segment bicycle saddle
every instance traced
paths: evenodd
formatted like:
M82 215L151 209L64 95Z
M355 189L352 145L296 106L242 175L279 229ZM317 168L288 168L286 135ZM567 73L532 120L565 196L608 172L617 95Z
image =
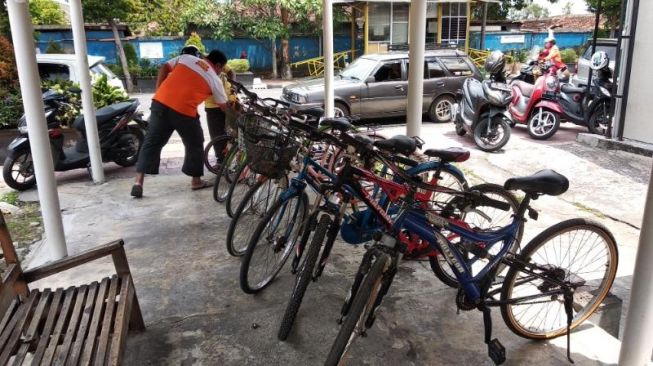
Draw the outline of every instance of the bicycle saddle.
M370 137L366 135L353 135L354 139L364 144L373 144L374 142L374 140Z
M569 182L566 177L550 169L542 170L530 176L511 178L506 181L503 187L508 190L520 190L530 194L542 194L554 196L560 195L568 190L569 186Z
M403 155L408 156L415 152L416 148L417 148L415 140L407 136L402 135L398 135L389 139L376 141L374 142L374 146L380 149L390 153L398 153Z
M463 162L468 160L470 156L470 151L463 148L457 147L453 147L445 149L429 149L422 152L429 157L439 158L443 162Z
M350 130L353 126L347 118L341 117L335 118L324 118L320 121L320 125L324 127L331 128L335 130L344 131Z

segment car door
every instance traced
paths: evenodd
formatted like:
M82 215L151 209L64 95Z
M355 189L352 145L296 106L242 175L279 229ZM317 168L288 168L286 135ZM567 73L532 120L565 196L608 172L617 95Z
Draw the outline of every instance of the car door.
M437 59L436 57L428 57L425 59L424 74L424 93L423 110L427 111L433 100L447 90L446 87L446 76L449 75L442 65Z
M439 57L439 60L447 73L446 77L435 79L440 81L439 82L440 87L444 93L445 89L448 93L455 94L460 89L461 89L465 79L475 76L475 70L467 61L464 56L448 56L446 57Z
M361 115L365 117L370 117L381 116L391 114L401 114L405 107L407 92L407 84L402 71L402 59L389 60L381 61L378 67L372 74L375 80L368 80L365 85L361 101Z

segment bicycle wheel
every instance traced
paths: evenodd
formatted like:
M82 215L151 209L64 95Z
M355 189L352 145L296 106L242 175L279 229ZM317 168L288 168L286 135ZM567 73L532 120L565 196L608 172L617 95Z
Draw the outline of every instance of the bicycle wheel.
M275 180L266 179L258 182L245 194L234 214L229 227L226 238L226 247L230 255L235 256L241 256L245 254L247 246L251 237L253 227L255 228L271 206L276 202L280 193L288 187L288 178L284 175L281 179Z
M252 187L256 184L258 175L249 168L246 161L244 161L236 172L235 175L235 179L231 182L225 202L225 208L228 216L233 218L233 214L244 196L249 190Z
M308 209L308 196L303 192L284 200L278 200L260 221L249 242L241 265L240 276L240 286L243 291L250 294L257 293L269 285L281 269L292 252L298 237L302 232L302 228Z
M224 163L220 165L220 169L217 175L213 188L213 197L215 201L221 203L225 201L227 197L231 183L234 178L235 173L239 166L239 160L240 154L238 150L238 145L234 144L230 149L226 156Z
M228 135L221 135L223 136L218 136L211 140L206 146L204 150L204 163L206 167L211 173L218 174L221 168L220 166L225 157L230 149L234 141L234 138ZM215 144L225 144L221 152L215 153Z
M478 191L489 198L510 204L511 210L507 211L503 211L493 207L485 206L480 206L471 211L461 214L464 222L471 227L481 230L486 230L503 227L509 225L512 221L512 215L518 211L519 206L519 202L514 195L509 191L505 190L502 186L493 184L480 184L470 188L470 191ZM429 257L430 266L437 278L447 285L454 288L458 288L458 281L453 272L443 255L439 255ZM515 254L519 252L520 244L523 233L523 225L521 225L518 231L509 251ZM473 275L478 273L487 265L487 260L477 260L471 267ZM501 247L501 242L492 245L487 251L491 254L497 254ZM442 233L454 244L460 243L460 238L448 233ZM498 265L497 274L501 273L505 268L505 264L499 263Z
M354 297L350 310L345 319L333 344L324 366L333 366L340 365L343 358L345 358L350 346L356 338L366 330L365 324L376 301L377 296L383 284L383 275L390 260L386 254L377 258L371 266Z
M578 326L594 312L607 295L615 277L618 263L618 249L613 235L602 225L586 219L573 219L561 222L547 229L534 238L524 249L518 260L529 266L544 279L514 267L509 270L502 288L501 301L515 300L519 302L501 305L501 312L506 325L517 335L531 339L549 339L565 334L567 329L567 316L564 308L563 295L548 295L537 298L519 301L523 296L536 296L545 292L554 291L560 288L546 278L568 283L574 288L572 329Z
M327 214L323 214L320 218L319 222L314 234L311 242L305 252L304 258L299 271L296 277L294 286L279 329L278 335L278 339L283 341L286 340L292 328L296 316L310 281L313 276L314 269L327 232L332 222L331 217Z

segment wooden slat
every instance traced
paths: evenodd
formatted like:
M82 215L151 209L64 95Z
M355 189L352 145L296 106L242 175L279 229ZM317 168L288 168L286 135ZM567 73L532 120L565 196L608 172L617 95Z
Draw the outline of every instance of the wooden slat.
M12 302L18 298L18 294L14 286L19 279L21 273L19 265L15 264L10 264L7 268L3 274L2 279L2 283L0 286L0 312L5 313Z
M61 337L64 332L64 327L67 323L69 313L72 305L75 298L81 297L80 303L81 303L87 290L87 286L83 285L78 289L74 287L70 287L65 291L63 304L59 313L56 325L49 342L41 362L44 365L50 365L55 355L55 352L60 341ZM39 364L36 360L31 364L35 366ZM77 302L76 301L74 307L76 307Z
M50 301L51 293L51 289L45 289L40 295L39 301L29 323L27 330L24 335L20 346L14 360L14 365L21 365L29 349L35 342L34 342L37 336L37 331L40 324L46 311L47 306Z
M84 341L83 348L80 349L81 357L78 362L74 362L73 365L89 365L95 348L95 342L99 332L99 327L102 323L102 317L104 313L104 309L107 305L104 304L107 297L107 289L109 289L109 294L113 285L109 278L104 278L97 296L92 319L86 336ZM72 349L77 353L77 348Z
M131 280L131 276L127 275L121 277L121 283L120 298L117 309L114 324L114 329L111 344L109 359L107 364L113 366L117 366L121 364L122 357L131 313L134 296L134 288ZM96 359L95 365L98 366L104 364L103 360Z
M7 308L4 314L2 319L0 321L0 334L5 328L11 319L15 312L17 307L20 303L18 299L14 299L11 303Z
M62 288L58 288L55 292L50 306L46 321L37 344L36 350L33 355L31 364L35 366L39 364L45 352L48 341L50 339L50 335L54 327L57 316L59 313L61 301L64 293ZM63 313L59 315L65 319L66 313ZM67 311L62 306L61 311Z
M33 290L28 298L26 303L22 304L19 310L23 310L16 313L16 321L14 325L4 330L9 331L11 327L11 334L7 338L7 340L0 339L0 349L2 349L2 353L0 355L0 365L5 365L16 350L22 333L32 310L39 298L39 293L37 290ZM5 331L1 337L5 338Z
M92 304L98 284L96 281L87 286L81 286L75 299L75 305L68 324L66 334L63 343L57 347L54 363L56 365L64 365L69 354L69 350L71 346L78 329L78 325L82 316L82 310L85 304L90 302ZM84 291L82 293L82 287Z
M122 240L117 240L112 242L83 252L75 255L70 256L24 272L23 277L27 283L33 282L49 276L69 269L94 260L111 254L118 249L123 247L124 244Z
M86 301L86 305L84 308L84 313L82 316L82 320L79 324L79 329L75 338L75 343L70 351L70 357L66 365L77 365L82 354L82 351L85 343L90 342L87 346L93 348L93 344L95 343L95 339L90 339L87 335L92 325L91 321L95 321L98 313L102 314L102 309L108 285L109 285L109 279L105 277L100 284L99 290L95 293L92 299L89 291L89 296Z
M102 323L102 327L98 343L97 351L95 357L96 363L101 360L104 362L109 346L109 337L114 319L114 313L117 293L120 283L120 279L114 275L111 279L111 283L108 296L107 295L106 307L104 313L104 318ZM86 365L90 364L91 358L89 353L89 357L83 359L81 365ZM87 348L85 351L85 355L88 350Z

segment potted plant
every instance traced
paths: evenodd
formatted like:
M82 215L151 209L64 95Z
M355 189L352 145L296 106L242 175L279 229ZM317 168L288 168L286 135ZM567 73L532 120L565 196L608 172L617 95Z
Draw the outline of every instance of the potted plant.
M236 75L237 81L246 86L251 86L253 83L254 75L250 70L249 72L250 67L249 63L247 59L232 59L228 60L227 64L233 71Z

